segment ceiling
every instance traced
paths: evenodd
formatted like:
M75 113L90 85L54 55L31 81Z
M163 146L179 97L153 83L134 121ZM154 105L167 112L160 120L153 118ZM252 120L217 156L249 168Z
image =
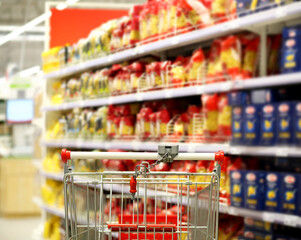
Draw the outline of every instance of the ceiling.
M4 76L8 63L14 63L18 65L20 70L28 68L37 65L41 65L41 53L44 47L44 43L42 39L43 29L43 24L39 27L39 31L31 31L12 41L0 46L0 76ZM27 22L42 14L44 12L45 0L0 0L0 38L11 31L12 27L22 26ZM102 2L129 3L140 3L146 0L103 0ZM101 2L100 0L80 0L80 2ZM57 0L52 1L56 2Z

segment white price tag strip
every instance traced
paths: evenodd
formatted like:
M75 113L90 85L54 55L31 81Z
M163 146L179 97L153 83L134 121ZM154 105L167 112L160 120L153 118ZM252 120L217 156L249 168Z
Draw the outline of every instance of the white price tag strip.
M203 86L197 86L196 89L196 93L199 94L203 94L204 92L205 87Z
M241 147L231 147L230 149L230 153L234 155L239 155L243 152L242 151Z
M196 151L196 146L193 144L189 144L188 147L187 151L191 153L197 152Z
M142 93L136 93L135 97L137 101L142 101L143 100L143 96Z
M269 222L273 223L275 219L275 218L272 213L263 212L262 217L263 220Z
M113 59L112 55L109 55L108 57L108 61L109 63L113 61Z
M228 212L230 215L234 215L237 216L238 214L236 210L234 209L236 208L230 207L228 208Z
M284 224L290 226L295 227L297 226L297 222L298 218L297 216L285 216L283 220Z
M143 53L145 52L144 46L139 46L138 49L138 53L142 54Z
M113 104L113 98L111 97L108 98L108 103L109 105Z
M132 49L131 54L133 56L137 55L139 51L138 48L139 47L134 47L136 48Z
M165 98L169 98L173 97L173 90L165 90L164 94L165 96Z
M287 14L287 10L285 6L281 7L276 8L275 13L276 18L281 18L286 16Z
M288 149L286 148L277 148L275 152L275 155L278 157L287 157L288 155Z
M179 37L175 36L177 37L173 37L171 40L171 44L174 45L178 44L179 42Z

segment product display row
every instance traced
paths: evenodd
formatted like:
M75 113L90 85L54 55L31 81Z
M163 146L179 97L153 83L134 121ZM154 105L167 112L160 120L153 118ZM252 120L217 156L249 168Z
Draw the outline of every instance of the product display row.
M148 57L132 62L125 62L122 64L115 64L110 68L106 68L93 72L85 72L78 78L74 78L64 81L54 82L52 85L52 95L51 100L52 104L57 104L84 99L94 99L103 97L114 96L132 93L174 88L230 81L241 79L247 79L258 76L259 44L259 36L249 33L243 33L214 40L209 48L200 48L194 51L190 57L180 56L173 59L163 61L159 61L157 57ZM271 75L281 72L285 72L284 69L280 71L279 62L282 53L279 49L281 45L281 35L269 36L267 44L268 54L268 74ZM283 50L283 55L287 52Z
M212 142L216 141L221 142L228 140L231 135L231 109L228 103L228 99L226 94L203 95L201 98L202 105L199 104L200 100L198 97L184 100L169 100L121 105L111 105L108 107L102 107L97 110L87 109L81 111L77 109L70 113L63 116L47 130L47 139L67 138L98 139L133 139L137 138L141 140L165 140L174 142L181 141L208 141ZM189 104L191 102L198 103L194 105Z
M300 203L301 199L300 194L301 189L300 180L301 175L299 174L286 173L254 171L235 170L230 172L231 191L231 205L237 207L244 207L255 210L261 210L285 213L297 215L301 215Z
M53 71L70 64L74 64L87 59L96 57L124 49L133 47L138 44L143 44L148 42L152 42L172 36L207 27L255 12L265 10L292 2L288 1L266 2L267 1L249 2L238 0L234 1L218 0L207 1L195 0L183 0L179 1L171 0L160 1L156 0L150 0L142 5L136 5L129 11L129 15L118 19L112 20L91 31L89 35L86 39L82 39L72 46L68 45L51 49L43 53L43 68L45 72Z

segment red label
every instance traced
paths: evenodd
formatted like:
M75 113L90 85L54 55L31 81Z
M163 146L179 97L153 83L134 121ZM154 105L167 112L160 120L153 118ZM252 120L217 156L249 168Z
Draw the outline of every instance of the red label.
M270 182L276 182L278 178L276 174L268 174L267 176L267 180Z
M295 183L296 180L294 176L290 175L286 176L284 180L285 182L286 183L291 184Z
M299 103L298 105L297 103L296 109L297 111L301 111L301 103Z
M295 44L295 40L291 39L286 41L286 46L289 47L293 47Z
M295 37L296 36L296 32L294 31L290 31L289 33L289 37Z
M287 104L281 104L278 109L279 109L280 112L287 112L289 109L289 105Z
M238 107L234 109L234 114L237 115L241 114L241 108Z
M249 106L251 107L247 107L246 109L246 113L249 114L254 114L255 112L255 107Z
M272 105L268 105L266 106L265 106L263 110L264 110L265 113L270 113L274 111L274 107Z
M232 178L237 180L238 179L242 178L241 177L241 174L238 172L233 172L232 174Z
M249 173L249 175L248 173L246 177L248 181L252 181L256 180L256 175L253 173Z

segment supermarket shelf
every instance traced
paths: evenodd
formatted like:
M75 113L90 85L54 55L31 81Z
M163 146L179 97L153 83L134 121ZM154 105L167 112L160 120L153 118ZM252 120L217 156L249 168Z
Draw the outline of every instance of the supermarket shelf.
M181 152L214 152L222 150L227 154L234 155L259 156L291 157L301 157L301 147L277 146L271 146L267 147L257 146L232 146L226 143L224 144L218 144L188 143L177 143ZM157 151L157 147L161 142L139 142L134 140L132 141L114 141L72 140L45 140L41 142L44 146L56 148L70 148L93 149L102 149L106 150L111 149L117 149L137 151Z
M160 142L139 142L134 140L132 141L106 141L70 140L46 140L41 142L43 145L48 147L65 148L70 148L93 149L102 149L106 150L111 149L117 149L137 151L157 151ZM228 148L228 144L212 144L190 143L178 143L180 152L215 152L223 149L226 153ZM168 144L167 142L163 144ZM173 144L175 143L170 143Z
M295 227L301 227L301 217L293 215L278 213L262 211L258 211L241 208L232 207L221 203L219 209L220 213L222 213L237 216L246 217L250 217L256 219L279 224ZM44 210L58 216L64 217L64 210L44 204L42 202L39 198L34 198L34 202ZM116 184L112 185L112 191L116 193L121 193L123 188L123 192L125 193L129 192L129 186L123 186ZM155 191L148 188L148 196L153 196L157 195L158 199L161 196L166 198L166 192L162 191ZM177 202L177 194L168 193L168 202L176 204ZM105 190L110 192L111 187L106 185L105 186ZM139 188L139 193L140 191L143 198L144 188ZM187 200L184 196L182 204L185 205L187 204Z
M48 205L48 204L43 203L42 199L41 199L38 197L33 197L33 202L42 209L47 212L52 214L56 216L58 216L62 218L65 218L65 213L63 209Z
M54 105L42 107L42 111L53 111L66 110L76 108L93 107L106 105L113 104L120 104L139 101L146 101L170 98L184 97L217 92L223 92L233 90L238 90L277 86L301 83L301 73L294 73L288 74L274 76L255 78L247 80L244 80L229 82L218 83L206 85L192 86L182 88L168 89L146 92L141 93L129 94L118 96L113 97L103 98L88 100L84 100L73 102L64 103L59 105Z
M256 219L279 224L295 227L301 227L301 217L293 215L278 213L262 211L251 210L247 209L231 207L229 206L225 213L230 214L228 215L233 215L245 217L250 217Z
M92 68L104 66L130 59L134 59L138 57L144 56L158 52L171 49L212 39L239 31L247 28L265 26L272 23L282 22L282 21L298 17L301 11L301 2L297 2L288 5L264 11L233 20L206 28L183 34L162 40L144 45L138 46L136 48L130 49L106 56L91 60L75 65L44 75L45 79L58 78L63 78Z
M46 177L44 178L52 179L58 181L63 181L63 176L64 178L63 172L49 172L42 170L40 170L40 175Z

